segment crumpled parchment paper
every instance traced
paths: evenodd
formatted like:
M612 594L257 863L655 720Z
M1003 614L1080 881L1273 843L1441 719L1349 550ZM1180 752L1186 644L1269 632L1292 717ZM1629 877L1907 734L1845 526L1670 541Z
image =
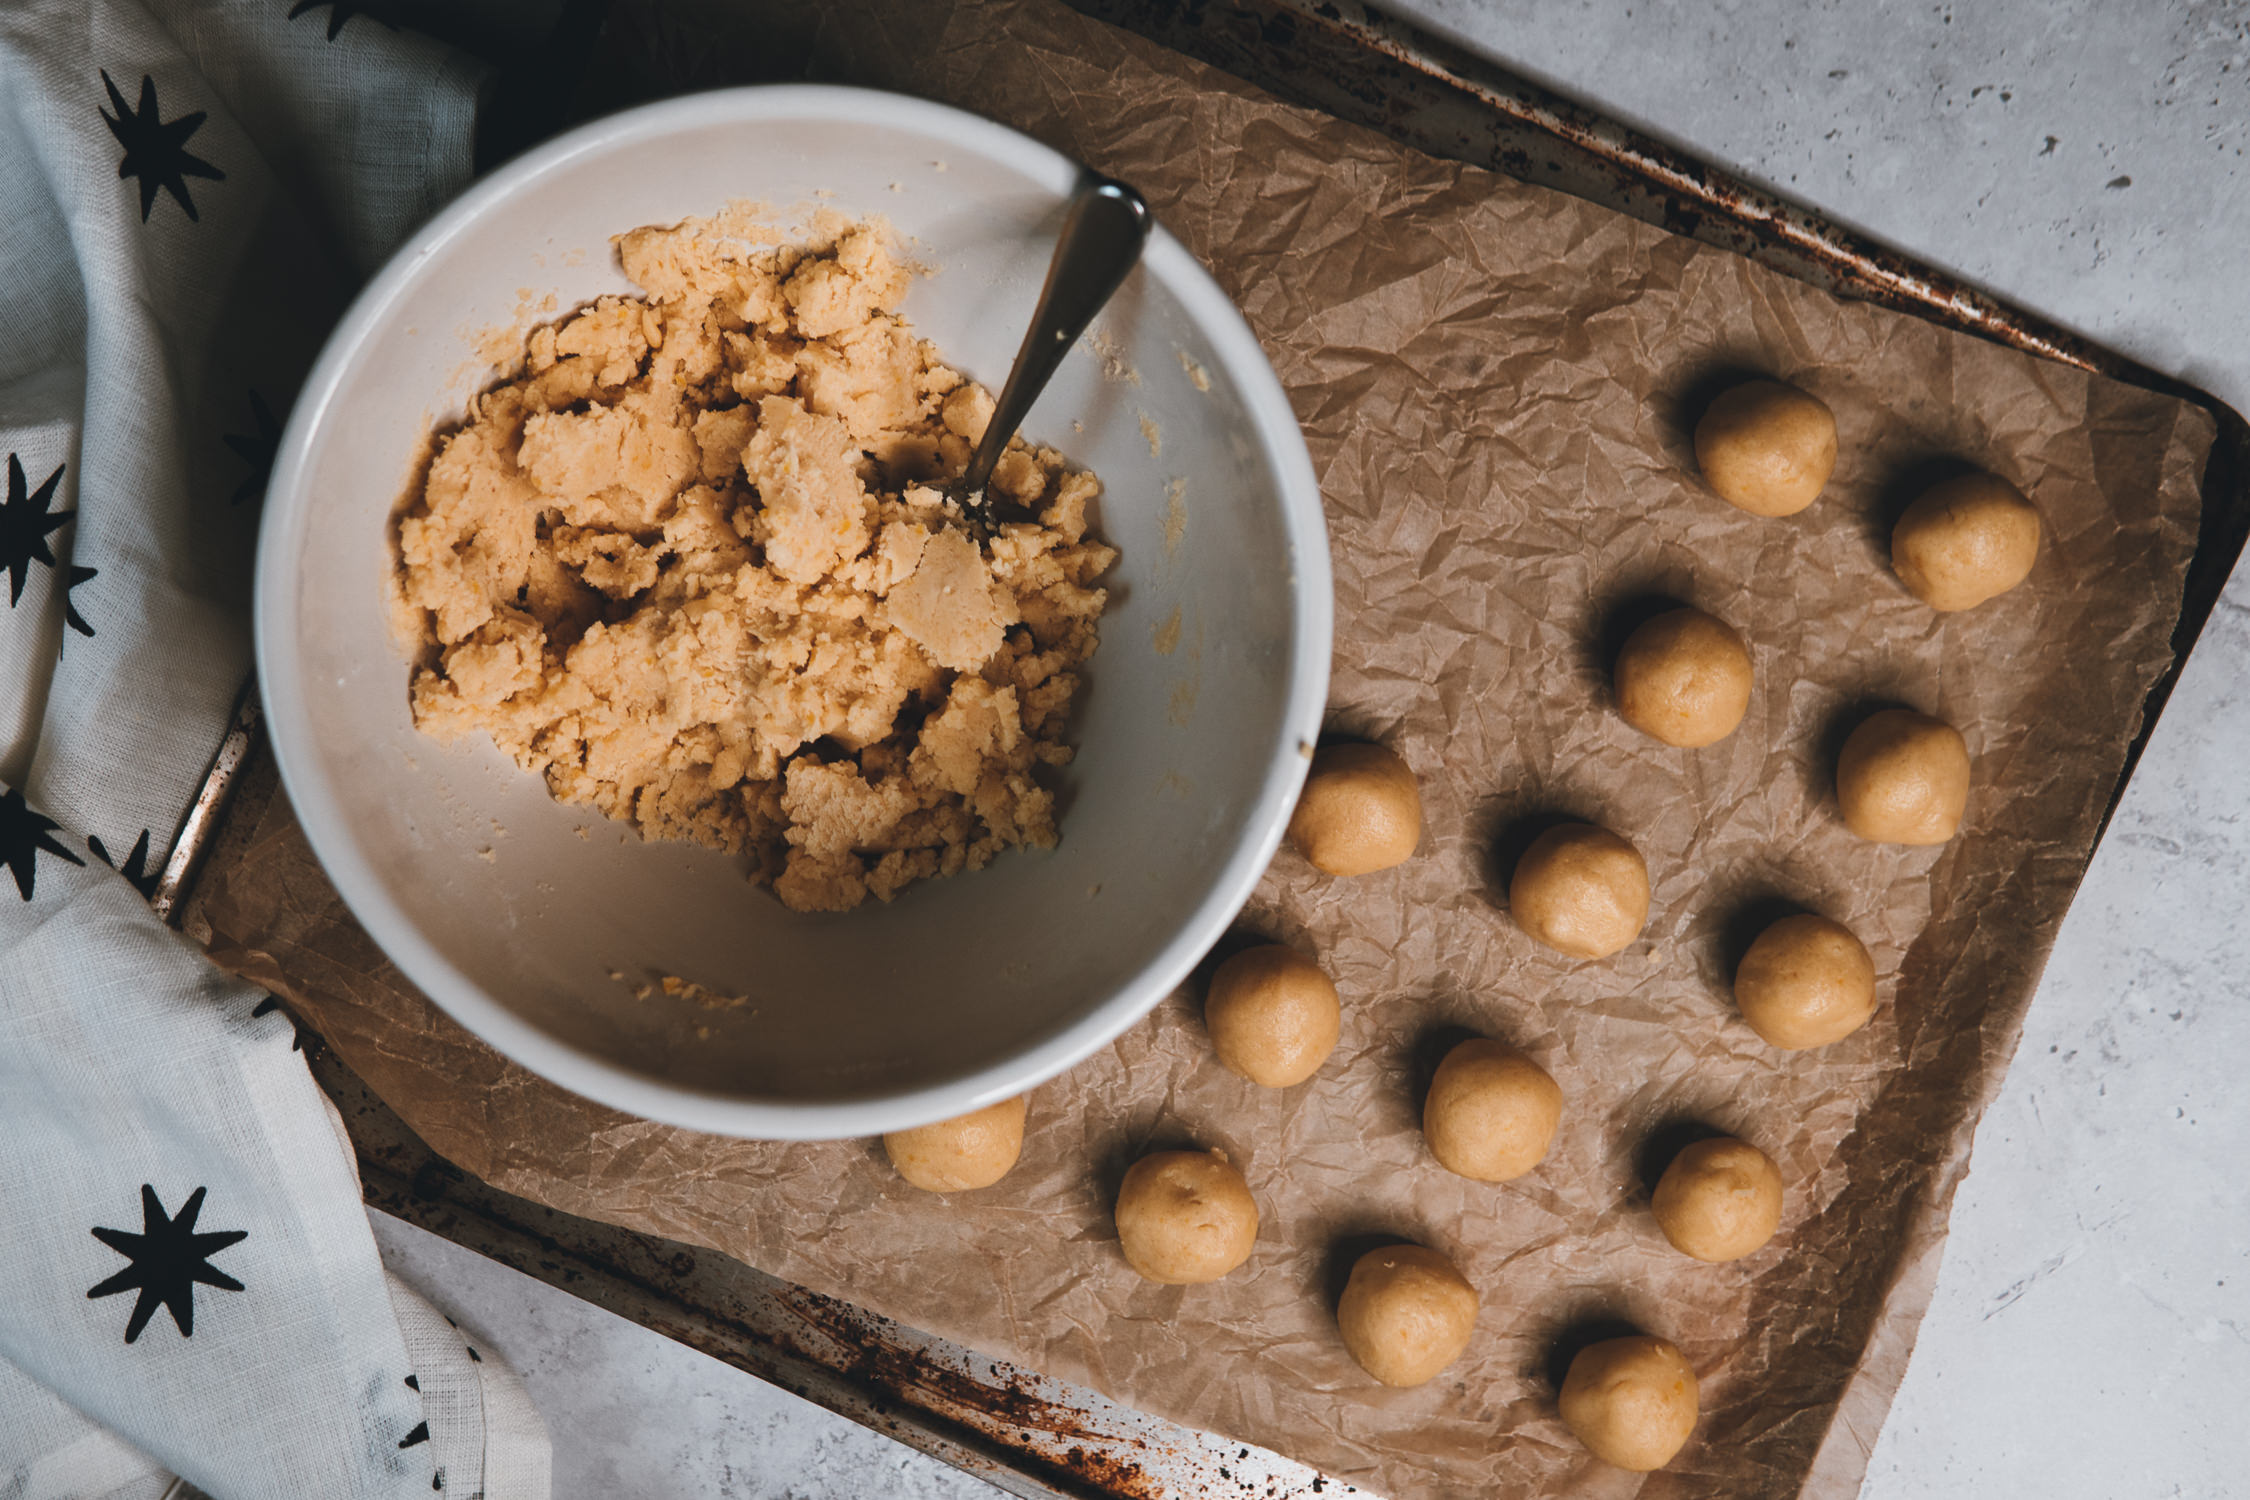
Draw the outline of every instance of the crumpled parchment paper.
M212 881L206 908L219 960L284 995L433 1148L512 1194L733 1254L770 1272L1171 1417L1268 1445L1387 1495L1853 1495L1930 1294L1951 1196L2169 645L2212 427L2195 407L1832 297L1728 254L1515 180L1421 156L1041 0L980 6L854 1L726 22L786 26L816 75L921 93L993 115L1138 186L1241 304L1291 394L1323 483L1337 577L1333 729L1398 747L1422 779L1425 842L1403 868L1342 882L1283 852L1240 924L1316 952L1345 996L1343 1043L1313 1082L1276 1094L1235 1079L1209 1056L1192 984L1103 1054L1036 1092L1024 1161L999 1187L942 1201L905 1186L872 1142L777 1146L701 1136L601 1109L504 1062L412 991L347 916L279 797ZM1547 1365L1562 1335L1611 1318L1675 1339L1700 1373L1704 1418L1671 1470L1641 1479L1594 1464L1559 1425ZM1652 595L1685 599L1730 620L1753 644L1758 690L1740 731L1703 752L1672 751L1627 729L1610 704L1605 653ZM1966 461L2022 485L2048 524L2030 582L1967 616L1933 615L1888 573L1887 523L1930 475ZM1245 1170L1265 1216L1250 1264L1214 1286L1143 1284L1118 1255L1108 1207L1123 1166L1146 1149L1190 1141L1222 1146ZM1451 1177L1422 1148L1418 1091L1457 1028L1501 1036L1536 1055L1566 1091L1562 1136L1540 1170L1502 1187ZM1534 946L1505 914L1506 864L1541 816L1591 817L1629 836L1649 861L1656 899L1644 939L1613 961L1582 964ZM1842 458L1822 500L1786 521L1736 513L1698 485L1687 432L1703 399L1749 370L1805 384L1837 411ZM1331 1308L1351 1256L1383 1235L1420 1239L1454 1255L1485 1300L1469 1353L1427 1387L1381 1389L1341 1349ZM1845 920L1874 951L1886 1004L1865 1031L1820 1053L1774 1052L1738 1021L1727 995L1733 957L1785 902ZM1839 825L1829 777L1853 716L1892 701L1940 714L1965 732L1976 766L1967 831L1936 851L1866 845ZM1744 1134L1778 1160L1789 1188L1782 1233L1747 1261L1708 1267L1668 1250L1647 1212L1649 1165L1693 1125Z

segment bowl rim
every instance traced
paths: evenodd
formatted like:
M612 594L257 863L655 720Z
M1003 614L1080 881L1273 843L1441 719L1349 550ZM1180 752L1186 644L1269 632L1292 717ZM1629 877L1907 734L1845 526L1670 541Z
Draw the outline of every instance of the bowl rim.
M1206 896L1180 930L1100 1002L1032 1046L958 1078L890 1094L809 1103L745 1098L666 1082L569 1043L513 1011L456 968L391 897L351 833L336 786L320 761L306 700L274 689L303 679L295 565L308 535L312 506L304 483L314 438L326 428L338 386L426 261L466 227L529 184L616 148L691 129L791 118L882 124L983 153L1066 195L1084 168L1021 132L952 107L885 91L835 85L784 84L712 90L639 106L589 122L512 159L476 182L406 238L347 308L306 378L282 432L260 528L253 586L255 662L268 733L280 777L313 851L352 914L407 979L470 1032L527 1070L589 1099L662 1123L752 1139L809 1140L864 1137L957 1116L1027 1091L1088 1057L1144 1017L1182 982L1237 916L1279 845L1322 726L1332 643L1332 576L1317 478L1291 405L1263 350L1233 302L1181 243L1158 224L1144 252L1144 270L1177 296L1242 396L1254 435L1275 478L1292 565L1292 636L1281 738L1240 836Z

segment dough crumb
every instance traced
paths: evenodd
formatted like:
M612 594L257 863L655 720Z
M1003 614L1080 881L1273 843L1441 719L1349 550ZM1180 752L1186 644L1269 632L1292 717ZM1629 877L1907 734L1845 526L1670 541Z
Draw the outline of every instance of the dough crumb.
M730 995L673 975L662 975L652 981L644 981L632 987L636 998L645 1001L660 996L683 999L707 1010L742 1009L750 1004L748 996ZM612 971L612 978L623 979L622 975Z
M1139 427L1153 457L1161 457L1162 447L1162 439L1160 427L1145 413L1139 415Z
M1190 381L1198 391L1207 393L1210 389L1210 382L1208 374L1204 368L1183 350L1177 351L1180 364Z
M1052 450L1013 440L991 484L1029 516L979 542L943 488L964 469L993 404L897 316L910 278L878 223L824 223L809 243L785 244L732 212L618 236L619 261L643 295L602 299L518 339L511 376L473 400L465 425L444 440L396 529L399 594L418 624L411 702L418 728L443 741L484 733L566 803L594 808L641 833L750 854L754 878L797 911L838 911L895 895L915 880L981 868L1004 849L1055 844L1055 801L1039 775L1071 759L1062 734L1108 595L1098 584L1116 554L1087 533L1100 482Z

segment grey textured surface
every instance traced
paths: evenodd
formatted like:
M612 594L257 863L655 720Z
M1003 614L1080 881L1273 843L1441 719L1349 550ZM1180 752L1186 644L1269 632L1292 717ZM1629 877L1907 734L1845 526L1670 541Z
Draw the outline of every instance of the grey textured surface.
M1867 1499L1977 1492L2127 1499L2235 1494L2250 1451L2250 1204L2238 1166L2250 1152L2250 1010L2241 1003L2250 951L2240 914L2250 882L2250 794L2238 748L2250 740L2250 578L2237 577L2184 677L2062 935L2003 1095L1986 1117L1917 1356L1872 1458ZM2250 298L2241 285L2250 217L2250 3L2030 0L1882 5L1766 0L1670 7L1647 0L1392 0L1507 65L2233 401L2250 406ZM493 1340L525 1373L558 1439L557 1497L952 1495L995 1493L715 1362L414 1230L378 1222L392 1264Z

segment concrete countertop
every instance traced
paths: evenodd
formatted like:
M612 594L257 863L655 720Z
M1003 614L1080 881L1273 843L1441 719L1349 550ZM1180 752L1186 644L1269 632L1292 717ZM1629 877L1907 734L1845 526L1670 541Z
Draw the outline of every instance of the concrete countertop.
M1985 1117L1913 1366L1872 1452L1867 1500L1980 1491L2121 1500L2237 1493L2250 1451L2250 1204L2238 1167L2250 1154L2250 923L2241 916L2250 877L2250 578L2238 574L2193 656L2064 928L2002 1095ZM2250 295L2240 285L2250 231L2250 5L2238 0L1989 0L1984 4L1747 0L1673 7L1646 0L1390 0L1390 6L1530 76L2229 400L2250 407ZM997 1493L889 1441L539 1283L378 1214L385 1259L494 1345L523 1373L556 1439L556 1497L972 1497Z

